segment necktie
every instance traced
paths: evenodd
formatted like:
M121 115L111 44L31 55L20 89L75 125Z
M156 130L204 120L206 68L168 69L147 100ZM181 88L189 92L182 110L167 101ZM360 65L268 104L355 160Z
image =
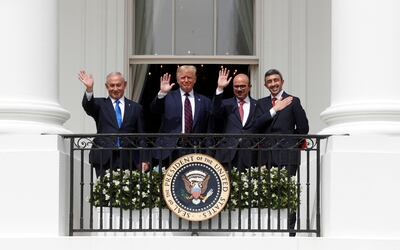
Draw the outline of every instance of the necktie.
M115 111L117 123L119 128L121 127L122 121L122 114L121 110L119 106L120 102L121 101L117 100L115 102ZM120 139L118 136L116 139L116 146L119 147L120 147Z
M245 102L244 100L240 100L239 105L239 112L241 121L243 124L244 115L244 111L243 106Z
M122 114L121 110L119 106L120 102L121 101L117 100L115 102L115 112L118 126L120 129L122 122Z
M275 98L272 98L272 107L276 106L275 105L275 101L276 103L277 98L273 97Z
M192 131L193 118L192 117L192 109L190 101L188 97L190 95L187 93L185 93L186 98L185 99L184 107L185 123L185 128L184 132L187 133L191 133Z

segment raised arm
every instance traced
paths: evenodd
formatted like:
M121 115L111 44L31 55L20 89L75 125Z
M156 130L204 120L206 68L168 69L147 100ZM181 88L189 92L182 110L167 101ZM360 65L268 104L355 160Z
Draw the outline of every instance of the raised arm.
M170 84L171 76L169 73L165 73L164 75L160 77L160 93L164 95L168 94L172 88L175 84L175 83Z
M228 79L229 74L229 70L225 69L227 68L222 68L219 72L218 82L217 89L218 92L223 92L224 88L228 85L229 85L230 81L231 81L232 77L229 77Z
M90 93L93 92L94 80L92 76L92 75L87 74L84 70L81 70L78 75L78 79L83 83L86 88L86 92Z

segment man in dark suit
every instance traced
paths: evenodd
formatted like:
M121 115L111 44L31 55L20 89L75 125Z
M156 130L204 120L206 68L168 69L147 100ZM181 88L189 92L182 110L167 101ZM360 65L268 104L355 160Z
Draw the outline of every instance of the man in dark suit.
M143 133L143 115L141 105L124 97L124 92L127 84L122 74L118 72L114 72L107 75L105 86L109 95L107 98L94 98L93 91L94 81L93 77L84 71L80 71L78 75L79 80L85 85L86 91L83 97L82 105L87 114L95 120L97 131L98 134L107 133ZM118 150L119 147L131 147L130 143L123 138L114 138L96 137L93 142L92 149L89 154L89 161L95 169L97 177L103 175L106 170L112 168L135 169L138 165L139 161L145 158L140 156L138 151ZM141 165L144 171L148 171L149 165L143 161ZM99 149L104 147L108 150Z
M270 134L306 134L310 131L307 117L298 97L292 97L283 90L284 81L280 72L274 68L265 72L265 87L270 91L271 95L262 99L258 100L256 115L257 117L255 126L258 130L258 132ZM300 149L296 150L302 146L302 141L296 138L292 139L288 139L276 138L266 142L265 146L274 149L266 152L262 151L261 158L262 163L269 166L282 167L286 167L288 171L288 178L295 176L300 164ZM268 118L271 108L284 102L288 102L292 102L286 108L275 113L272 120ZM296 222L296 213L294 212L289 214L289 229L293 229ZM290 231L289 236L295 236L295 232Z
M215 126L222 125L221 130L216 132L236 134L249 133L253 120L256 108L256 100L250 97L251 84L247 75L243 74L236 75L233 79L233 88L234 98L222 99L224 89L231 81L232 77L228 77L230 71L223 67L219 72L218 84L215 95L212 101L212 115L214 119ZM241 138L233 137L225 138L219 143L218 148L224 148L231 147L235 149L224 149L216 150L215 158L228 169L234 166L241 170L250 167L252 163L252 153L250 150L238 149L236 148L248 148L251 144L251 140L245 137Z
M196 67L189 65L183 65L178 68L176 73L177 81L179 85L179 89L175 90L171 90L176 83L171 83L171 74L165 73L160 79L160 90L152 102L150 108L152 113L157 114L162 116L162 120L159 132L162 133L206 133L208 128L209 113L211 108L211 102L209 98L194 92L193 88L196 82ZM163 152L155 151L153 155L156 159L164 159L171 155L173 159L179 156L184 152L175 150L173 152L164 150ZM177 138L163 137L157 140L156 144L165 147L172 147L176 146Z
M270 91L271 95L257 101L256 119L254 127L258 133L281 134L307 134L309 130L308 119L298 97L291 96L284 91L283 90L284 81L280 72L274 68L265 73L265 87ZM265 146L275 146L271 144L279 142L275 150L268 152L263 152L261 157L263 165L268 162L271 166L287 167L290 176L294 176L300 164L300 151L292 150L283 150L292 147L301 146L301 142L297 139L289 139L283 140L279 139L269 141L270 145ZM287 107L274 113L275 107L283 103L290 103Z

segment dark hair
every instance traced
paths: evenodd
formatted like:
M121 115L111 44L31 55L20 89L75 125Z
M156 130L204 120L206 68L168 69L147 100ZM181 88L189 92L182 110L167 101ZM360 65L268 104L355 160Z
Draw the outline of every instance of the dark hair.
M275 74L279 75L282 81L283 81L283 78L280 72L276 69L272 69L268 70L265 74L264 79L269 76L271 75L275 75Z

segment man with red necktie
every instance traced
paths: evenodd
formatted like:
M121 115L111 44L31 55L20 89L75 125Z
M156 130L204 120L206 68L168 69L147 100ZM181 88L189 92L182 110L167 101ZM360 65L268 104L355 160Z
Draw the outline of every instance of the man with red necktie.
M162 120L159 132L162 133L206 133L208 129L209 114L211 107L211 103L210 99L195 92L193 88L196 82L196 67L191 65L183 65L178 67L176 74L179 89L172 90L176 83L171 83L171 75L167 73L160 77L160 90L152 102L150 107L151 113L162 116ZM173 159L181 155L183 151L173 150L163 150L162 152L158 151L154 151L153 157L159 160L163 160L170 156ZM178 139L170 137L163 137L156 140L156 145L167 147L175 147Z
M265 72L265 81L264 86L269 90L270 95L257 101L256 119L254 127L256 133L279 134L307 134L309 130L309 126L307 117L298 97L291 96L284 91L283 88L284 81L280 72L274 68ZM263 154L262 157L261 164L265 164L267 163L271 166L283 167L283 166L287 168L290 176L294 176L300 163L300 152L285 150L275 150L269 154ZM280 146L285 147L289 147L301 143L296 139L286 139L284 143L280 141ZM287 107L276 112L275 107L283 103L288 103Z
M223 94L224 90L229 84L232 79L229 75L229 70L222 68L219 72L218 83L215 95L212 101L212 115L214 124L214 128L218 128L215 132L237 134L245 134L250 132L256 107L256 100L251 97L250 94L251 86L249 78L246 74L238 74L233 79L233 89L234 97L226 99L223 99ZM247 138L229 137L218 143L220 148L231 147L235 149L222 149L216 150L215 157L226 169L234 167L242 170L251 166L252 160L252 152L247 150L237 150L237 148L243 147L243 148L247 147L250 142Z
M257 133L276 134L306 134L310 131L307 117L298 97L292 96L283 91L283 87L284 81L280 72L274 68L265 72L265 87L270 91L270 95L257 101L256 124ZM266 151L260 151L261 155L261 165L273 166L281 168L286 167L289 175L288 178L295 176L300 164L300 150L293 150L293 148L300 148L303 144L301 140L297 139L282 138L267 140L266 148L273 146L274 150ZM265 122L265 118L267 111L283 102L288 102L290 99L290 103L286 108L275 113L272 120ZM296 220L296 213L291 213L289 220L289 227L293 230ZM290 232L289 236L295 236L295 232Z
M224 89L229 84L232 79L229 75L229 70L222 68L219 72L218 84L215 95L212 102L212 115L215 124L223 125L216 132L236 134L242 134L251 133L255 130L253 129L257 101L250 96L251 85L249 77L245 74L239 74L234 77L233 82L233 90L234 96L233 98L223 99L222 96ZM248 148L252 144L251 139L245 137L241 138L231 138L233 137L224 139L219 145L219 147L232 147L236 149L222 150L216 150L215 158L217 159L227 168L234 166L241 170L250 167L255 159L254 153L249 150L237 150L237 148ZM285 108L291 102L281 102L276 107L272 108L275 113Z

